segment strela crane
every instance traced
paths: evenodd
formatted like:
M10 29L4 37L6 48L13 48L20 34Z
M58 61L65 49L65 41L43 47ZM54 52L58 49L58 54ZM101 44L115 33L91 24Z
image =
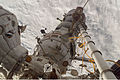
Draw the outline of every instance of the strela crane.
M75 51L77 43L77 39L73 37L78 37L80 33L86 39L86 43L90 46L89 47L93 53L91 54L94 60L94 61L98 67L97 67L102 77L102 78L107 79L115 78L115 77L111 71L111 70L107 65L103 59L100 53L94 45L94 43L95 42L91 41L90 37L86 31L87 29L87 27L85 23L85 16L83 12L83 8L82 7L78 7L75 9L70 10L67 14L64 15L64 19L59 21L61 21L61 22L56 28L55 30L49 33L46 33L42 39L41 39L38 37L36 37L38 44L37 44L33 55L28 55L28 50L21 46L20 37L20 32L22 32L26 29L23 27L18 25L18 23L15 15L12 13L0 7L0 62L2 66L0 71L3 73L6 78L10 79L14 76L12 75L17 75L21 76L18 78L23 79L35 79L39 78L48 79L56 79L65 78L60 75L67 73L66 72L67 66L70 65L72 60L75 59L76 52ZM77 72L74 69L74 72L75 76ZM80 47L86 46L81 43L80 45L83 45ZM87 77L85 78L89 78L91 77ZM78 79L80 78L79 76ZM8 75L7 73L8 71Z

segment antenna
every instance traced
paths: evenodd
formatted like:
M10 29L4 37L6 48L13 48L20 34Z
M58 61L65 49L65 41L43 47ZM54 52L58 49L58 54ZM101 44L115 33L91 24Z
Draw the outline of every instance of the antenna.
M84 4L83 9L86 5L86 4L91 0L86 0L88 1Z

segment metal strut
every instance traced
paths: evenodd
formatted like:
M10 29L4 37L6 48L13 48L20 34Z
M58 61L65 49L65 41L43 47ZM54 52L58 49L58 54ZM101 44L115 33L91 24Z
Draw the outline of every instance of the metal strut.
M84 4L83 9L85 7L90 0L86 0L88 1Z
M86 31L85 31L83 27L80 26L82 25L77 25L80 27L80 31L87 42L88 45L91 51L91 58L92 56L94 60L100 73L102 78L105 79L116 79L115 75L112 73L112 72L103 58L100 51L97 49L94 43L91 39L90 37L85 37L88 36L89 36Z

